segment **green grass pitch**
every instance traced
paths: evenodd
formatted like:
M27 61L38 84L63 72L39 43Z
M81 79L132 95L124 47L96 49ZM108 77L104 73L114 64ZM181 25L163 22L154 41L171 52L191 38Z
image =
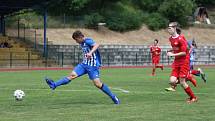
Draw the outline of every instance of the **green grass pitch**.
M101 80L105 83L110 86L112 91L121 99L121 105L114 105L112 100L95 87L86 75L77 79L72 81L70 84L59 87L53 92L51 91L43 80L45 76L51 77L55 80L67 75L71 72L67 70L57 71L31 71L9 72L0 72L0 121L215 121L215 68L204 68L203 70L207 73L208 81L206 84L198 77L196 77L198 83L198 87L194 87L189 83L199 99L198 103L188 104L185 101L187 96L179 85L176 92L165 92L164 88L168 87L170 69L166 69L162 71L158 69L155 77L150 76L151 70L150 68L135 69L129 68L131 69L101 69ZM26 96L23 101L14 101L13 92L16 89L20 89L25 92ZM126 93L119 89L124 89L130 92Z

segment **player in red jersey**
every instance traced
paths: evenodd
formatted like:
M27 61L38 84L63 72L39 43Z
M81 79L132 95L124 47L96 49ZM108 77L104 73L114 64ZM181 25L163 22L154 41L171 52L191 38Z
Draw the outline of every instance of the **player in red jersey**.
M197 48L197 46L194 40L190 41L187 41L188 46L189 50L190 58L190 72L186 78L186 81L190 81L195 87L197 86L197 82L194 76L194 75L197 76L201 76L202 80L206 83L206 78L205 74L200 67L199 69L198 67L198 70L194 70L193 67L194 60L195 56L194 58L195 53L194 48ZM177 85L175 85L168 88L165 88L166 91L176 91L176 89ZM185 39L186 38L182 35L181 34L181 32L178 28L177 31L178 29L177 33L180 35Z
M197 82L194 76L192 75L194 75L191 70L192 70L191 65L190 67L189 71L190 70L186 78L186 81L190 81L195 87L197 86ZM167 88L164 89L167 91L174 91L172 92L176 91L176 89L177 85L172 85L171 87ZM177 33L178 34L185 40L186 40L184 36L184 35L181 34L181 30L180 29L176 29ZM189 50L189 53L190 55L191 53L191 49L188 42L187 42ZM191 63L191 59L190 60L190 64ZM179 84L179 80L178 83L176 84ZM191 58L191 55L190 56L190 57Z
M192 103L197 101L197 97L195 96L193 92L189 86L186 81L186 79L189 73L189 51L187 47L187 43L184 37L178 34L177 32L178 26L177 22L171 22L168 27L168 31L171 36L169 39L170 42L172 47L172 50L167 52L167 56L174 57L175 57L174 61L172 65L172 71L170 79L170 85L175 86L176 84L177 86L178 80L180 84L184 89L184 90L188 95L189 97L187 101L188 103Z
M154 41L154 45L150 46L150 51L152 58L153 69L152 70L152 76L156 75L155 74L156 67L157 68L161 68L162 71L163 69L163 65L158 64L160 63L160 57L161 49L158 45L158 41L159 42L156 38Z

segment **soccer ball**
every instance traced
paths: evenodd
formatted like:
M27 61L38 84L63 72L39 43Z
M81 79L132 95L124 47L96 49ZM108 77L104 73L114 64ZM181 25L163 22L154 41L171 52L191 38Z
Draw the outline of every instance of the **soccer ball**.
M25 93L21 90L15 90L14 92L14 96L17 101L19 101L23 100L23 99L25 95Z

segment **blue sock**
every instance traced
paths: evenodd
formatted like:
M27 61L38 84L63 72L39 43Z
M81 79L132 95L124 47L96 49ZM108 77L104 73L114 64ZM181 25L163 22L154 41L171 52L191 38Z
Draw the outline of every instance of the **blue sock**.
M58 86L67 84L72 80L70 80L66 77L63 78L55 82L55 86L58 87Z
M103 84L102 85L101 90L110 97L113 98L111 97L115 96L111 91L107 85Z

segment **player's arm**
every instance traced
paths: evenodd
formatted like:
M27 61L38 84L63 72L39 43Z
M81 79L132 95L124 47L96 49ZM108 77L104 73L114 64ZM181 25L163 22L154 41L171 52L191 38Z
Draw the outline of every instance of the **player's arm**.
M169 50L166 51L168 52L173 52L173 49Z
M166 51L167 55L168 56L172 56L168 53L173 53L173 49L168 50Z
M86 54L87 58L91 58L92 57L92 53L93 53L98 49L99 45L100 44L95 43L91 46L93 46L90 52L88 54L87 52L87 56Z
M151 45L150 48L150 53L153 53L153 50Z
M156 54L159 56L161 53L161 48L159 48Z
M156 55L160 55L160 52L157 51L156 53L155 51Z
M167 55L170 56L176 57L179 56L185 56L186 54L186 52L172 53L174 52L167 52Z
M178 57L179 56L186 56L187 46L186 40L182 40L180 41L181 47L180 46L181 52L178 53L168 52L167 53L168 56Z
M93 53L98 49L99 45L100 44L95 43L93 46L93 47L89 53L89 54L93 55L91 54Z

